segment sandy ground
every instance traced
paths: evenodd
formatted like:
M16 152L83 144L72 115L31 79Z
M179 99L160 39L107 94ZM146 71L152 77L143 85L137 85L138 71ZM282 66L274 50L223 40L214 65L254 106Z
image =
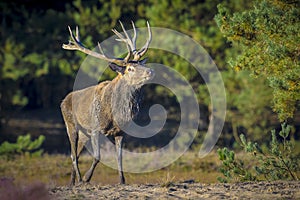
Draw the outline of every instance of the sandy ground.
M171 183L163 186L158 184L146 185L87 185L72 187L57 187L50 190L51 197L54 199L129 199L196 199L274 199L300 199L300 181L294 182L278 181L280 182L251 182L228 184L208 184L194 183L192 180L179 183Z

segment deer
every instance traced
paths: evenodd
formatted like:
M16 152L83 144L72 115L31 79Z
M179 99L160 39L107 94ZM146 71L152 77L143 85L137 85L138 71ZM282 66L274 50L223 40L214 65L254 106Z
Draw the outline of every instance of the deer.
M117 41L125 42L128 52L125 58L107 57L104 53L99 41L98 44L99 52L88 49L81 43L80 39L78 25L74 36L72 29L68 26L70 37L69 43L61 45L64 50L77 50L91 56L108 62L109 68L118 74L113 80L104 81L92 86L79 90L73 91L66 95L61 104L61 110L71 148L71 158L72 162L71 181L70 185L74 186L77 177L77 184L89 183L93 175L95 169L100 160L100 147L99 138L100 134L114 138L120 184L125 184L122 161L122 146L125 133L122 129L137 115L140 109L141 97L141 89L143 85L154 77L154 71L145 66L147 58L141 59L148 50L152 37L151 28L147 20L148 39L142 48L137 51L136 46L137 32L133 21L132 23L133 31L133 37L129 36L121 21L120 24L124 33L122 34L115 29L111 29L117 37ZM80 171L78 161L80 154L88 140L91 144L93 161L91 166L82 177Z

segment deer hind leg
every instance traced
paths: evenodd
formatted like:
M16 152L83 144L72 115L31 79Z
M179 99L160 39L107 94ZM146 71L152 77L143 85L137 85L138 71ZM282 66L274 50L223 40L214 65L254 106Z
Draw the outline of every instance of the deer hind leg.
M77 160L79 160L80 153L81 153L85 145L89 139L88 137L79 130L78 138L77 153ZM71 185L74 185L75 183L76 172L73 166L72 165L71 181ZM79 172L79 169L78 170Z
M92 164L90 168L85 174L83 178L84 183L85 182L89 182L90 181L93 174L94 170L99 162L100 158L100 149L99 136L99 132L94 132L91 134L91 138L92 152L93 160Z
M118 166L119 176L120 180L120 184L125 184L125 180L123 172L122 157L122 148L123 136L116 136L115 139L115 143L117 156Z
M71 149L72 168L71 175L71 181L70 185L74 185L75 183L75 179L77 176L77 180L79 183L83 181L82 180L78 164L78 138L79 140L78 134L78 130L76 130L75 125L72 123L66 123L67 130L69 138Z
M78 138L79 136L78 140L77 155L79 158L80 154L85 146L89 139L89 137L80 130L79 129L79 133L78 136L79 134Z

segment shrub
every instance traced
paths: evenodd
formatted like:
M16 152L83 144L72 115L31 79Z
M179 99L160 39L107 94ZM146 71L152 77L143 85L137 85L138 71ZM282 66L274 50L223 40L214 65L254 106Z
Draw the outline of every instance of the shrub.
M26 134L28 135L20 136L18 137L16 143L10 143L6 141L1 144L0 147L0 158L10 159L14 159L15 155L35 156L39 156L43 153L43 149L40 148L45 139L45 136L41 135L36 139L32 141L31 142L31 138L30 134Z
M235 155L234 151L229 151L226 147L217 151L222 164L220 171L224 176L224 178L218 177L219 182L226 182L234 180L237 181L252 181L261 179L270 181L279 180L299 180L299 179L296 173L300 171L299 167L299 163L300 159L298 154L293 151L295 146L293 142L288 139L289 135L291 131L291 127L284 122L281 126L281 130L279 133L280 139L277 138L276 131L274 130L271 131L271 141L268 145L268 147L264 152L257 143L254 143L250 141L247 141L244 135L240 135L241 145L246 153L253 158L253 168L247 168L242 160L235 159Z
M254 181L256 180L256 176L246 167L244 161L235 159L235 155L234 151L230 150L227 150L229 149L225 147L222 149L218 149L217 152L219 156L219 158L222 162L222 167L218 170L226 177L217 177L218 181L225 183L231 181Z

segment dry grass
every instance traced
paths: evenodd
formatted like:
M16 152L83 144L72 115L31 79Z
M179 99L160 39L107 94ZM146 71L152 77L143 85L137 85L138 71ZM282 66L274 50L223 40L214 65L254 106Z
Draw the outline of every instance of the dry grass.
M69 182L71 163L69 156L63 155L45 155L39 158L31 158L23 156L11 161L0 160L0 199L5 200L52 199L229 199L300 199L299 186L299 181L295 182L254 182L223 184L217 183L216 178L221 175L218 171L219 160L215 152L200 160L195 152L188 152L175 162L169 166L151 173L134 174L130 173L125 174L128 185L118 185L118 175L117 171L101 164L97 167L93 178L91 184L78 186L71 188L67 186ZM83 171L89 168L91 163L91 158L87 156L83 156L80 160L80 166Z
M50 187L67 185L69 183L71 167L71 161L68 155L50 155L46 154L41 157L33 158L22 156L10 161L0 160L0 178L13 178L15 183L20 184L29 183L38 181L44 183ZM129 173L125 173L126 180L128 184L164 184L174 182L190 180L203 183L212 183L217 182L217 178L221 174L217 171L219 163L216 153L212 153L204 159L199 159L196 153L192 152L188 152L170 166L153 172L137 174ZM119 180L117 171L106 166L100 163L97 167L91 182L93 184L98 184L102 185L111 184L117 184ZM87 155L83 155L79 161L79 165L82 172L86 171L90 166L92 159Z

